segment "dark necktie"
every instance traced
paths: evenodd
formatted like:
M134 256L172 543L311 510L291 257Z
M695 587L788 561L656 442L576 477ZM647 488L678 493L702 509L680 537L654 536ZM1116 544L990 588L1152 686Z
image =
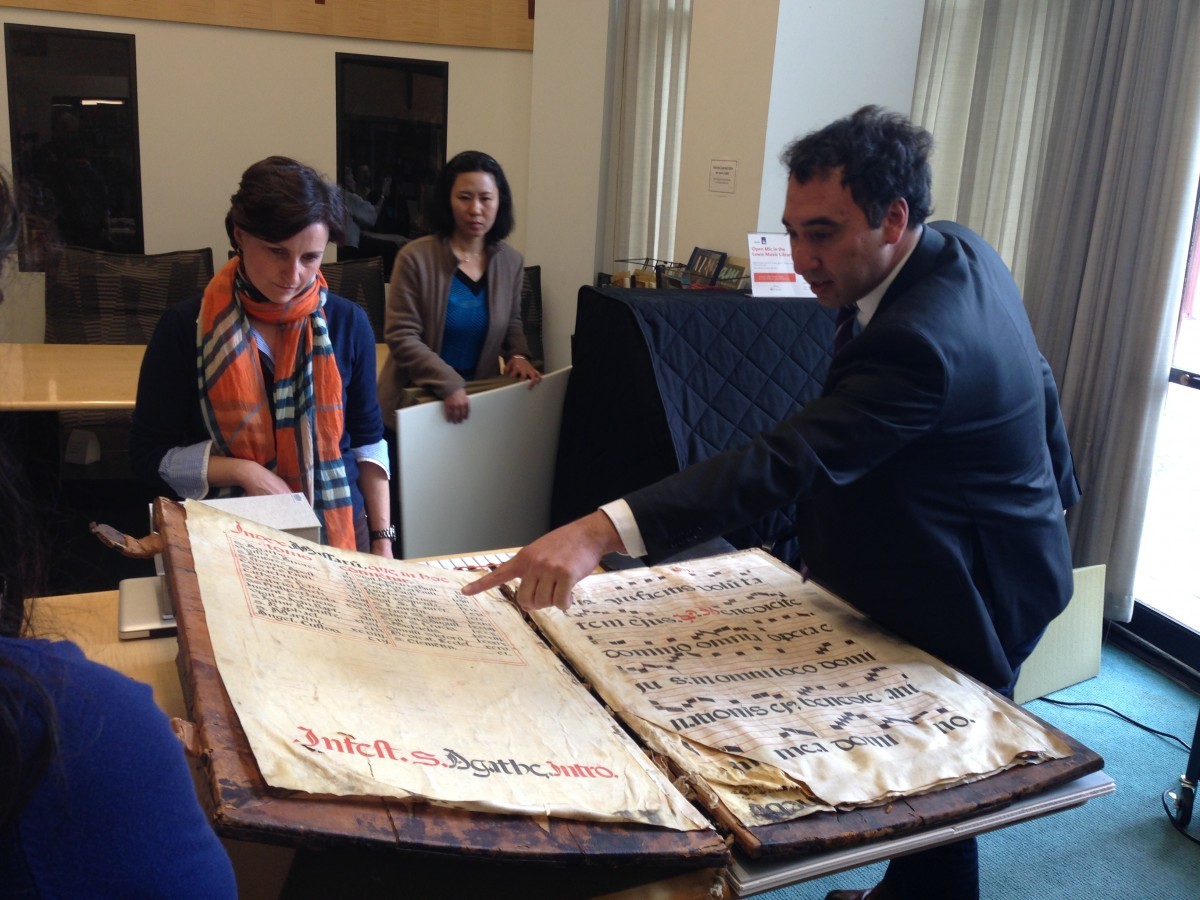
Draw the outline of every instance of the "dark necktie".
M839 306L835 321L835 330L833 344L833 356L836 357L854 336L854 329L858 308L856 304L851 304L847 306Z

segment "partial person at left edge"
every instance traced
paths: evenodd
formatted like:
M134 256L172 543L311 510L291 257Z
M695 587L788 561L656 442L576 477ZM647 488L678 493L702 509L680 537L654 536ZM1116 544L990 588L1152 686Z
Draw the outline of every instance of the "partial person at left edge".
M346 215L340 189L307 165L277 155L251 165L243 175L224 222L235 255L218 271L201 296L177 302L163 314L144 355L130 437L130 456L134 473L166 494L191 499L300 492L309 500L323 525L327 544L391 558L394 533L391 523L388 456L376 393L376 347L367 315L356 304L329 292L320 268L327 243L343 239Z
M87 658L74 642L41 638L33 630L29 615L44 584L43 575L51 563L42 507L34 500L20 464L0 441L0 895L7 898L87 897L91 898L166 897L202 900L237 897L233 866L199 804L184 751L148 687ZM9 180L0 172L0 262L8 255L19 231Z

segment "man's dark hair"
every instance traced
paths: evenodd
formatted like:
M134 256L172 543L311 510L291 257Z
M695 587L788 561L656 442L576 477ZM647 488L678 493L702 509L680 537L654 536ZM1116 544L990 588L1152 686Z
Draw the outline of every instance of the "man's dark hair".
M494 158L483 152L470 150L459 153L448 162L437 175L426 216L429 229L445 238L454 232L455 225L451 201L451 194L455 181L460 174L475 172L486 172L494 178L500 196L495 222L485 237L485 242L490 245L501 241L510 234L515 224L511 189L501 166Z
M273 156L253 164L243 173L238 191L232 197L225 223L232 247L238 249L234 236L234 226L260 239L272 243L287 240L310 225L321 223L328 227L330 242L341 243L345 234L346 211L340 188L326 180L314 169L287 157Z
M908 204L908 227L923 223L931 212L931 172L928 162L934 140L930 134L904 117L875 106L864 106L851 115L838 120L795 141L786 148L782 157L791 178L802 184L841 168L843 182L873 229L879 227L892 200L903 197Z

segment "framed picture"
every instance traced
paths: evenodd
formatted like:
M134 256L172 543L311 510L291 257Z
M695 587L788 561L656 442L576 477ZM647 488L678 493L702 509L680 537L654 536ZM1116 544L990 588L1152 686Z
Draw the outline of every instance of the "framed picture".
M726 260L726 253L697 247L693 251L687 267L687 273L696 281L702 284L713 285Z
M732 262L730 257L721 268L716 281L717 285L723 288L733 290L737 290L741 289L741 284L745 275L746 267L738 263Z

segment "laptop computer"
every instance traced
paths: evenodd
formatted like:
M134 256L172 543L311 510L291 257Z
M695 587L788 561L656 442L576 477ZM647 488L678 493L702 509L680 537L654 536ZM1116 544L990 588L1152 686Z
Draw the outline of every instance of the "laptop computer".
M156 575L147 577L126 578L119 582L118 625L118 637L122 640L175 636L177 632L175 618L163 576Z

